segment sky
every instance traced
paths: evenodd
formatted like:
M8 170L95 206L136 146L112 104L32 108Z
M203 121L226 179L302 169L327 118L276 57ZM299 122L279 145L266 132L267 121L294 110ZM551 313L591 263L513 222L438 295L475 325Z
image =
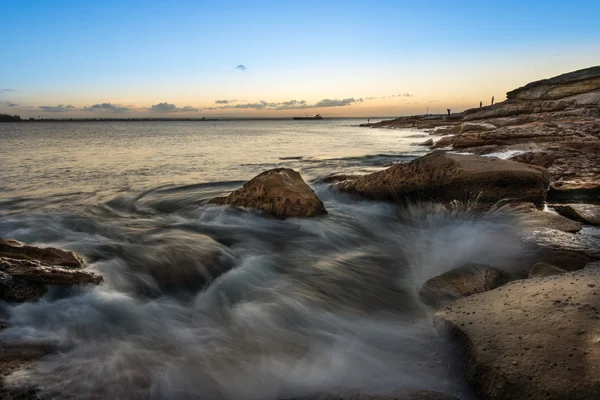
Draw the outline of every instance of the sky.
M91 2L78 0L1 0L0 29L3 50L0 54L0 112L30 117L56 118L107 117L284 117L319 113L326 117L354 116L369 117L456 111L489 103L491 96L501 102L506 92L529 82L600 64L600 0L560 0L418 0L371 0L367 1L307 0L250 1L218 0L107 0Z

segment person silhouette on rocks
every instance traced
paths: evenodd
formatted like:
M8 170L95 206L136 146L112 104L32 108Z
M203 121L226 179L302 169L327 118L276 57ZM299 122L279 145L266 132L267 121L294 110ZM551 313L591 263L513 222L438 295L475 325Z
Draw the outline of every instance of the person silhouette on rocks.
M492 96L491 101L491 105L495 104L494 103L494 96Z

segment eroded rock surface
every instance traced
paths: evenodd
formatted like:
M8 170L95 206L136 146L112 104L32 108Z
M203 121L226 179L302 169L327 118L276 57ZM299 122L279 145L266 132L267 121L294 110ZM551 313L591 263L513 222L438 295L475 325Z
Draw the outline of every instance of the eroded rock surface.
M219 197L211 200L210 203L218 205L229 205L263 211L266 215L281 219L292 217L311 217L326 214L324 205L311 188L307 185L298 172L287 168L277 168L262 173L246 183L242 188L235 191L225 197Z
M434 321L436 328L458 342L464 350L467 363L467 378L481 398L493 400L546 399L562 399L585 400L597 398L600 386L600 268L587 268L580 271L547 277L515 281L493 290L458 300L435 315Z
M549 181L548 174L543 168L495 158L470 155L460 155L437 151L407 163L397 164L385 170L363 176L357 179L338 183L335 187L342 191L359 195L370 199L394 201L406 198L414 200L461 201L477 201L483 203L493 203L503 199L529 201L540 204L544 201Z

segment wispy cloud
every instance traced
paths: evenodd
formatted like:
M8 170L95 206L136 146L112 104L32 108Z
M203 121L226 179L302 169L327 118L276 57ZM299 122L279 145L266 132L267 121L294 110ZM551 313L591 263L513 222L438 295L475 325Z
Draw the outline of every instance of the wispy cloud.
M247 67L241 64L237 66L234 68L240 71L242 71L242 72L247 70Z
M17 90L15 89L0 89L0 94L3 94L7 92L12 92Z
M314 107L335 107L346 106L359 102L363 102L362 98L357 99L353 98L348 98L344 99L340 99L342 100L334 99L324 99L315 104Z
M405 93L401 94L398 94L399 97L413 97L413 95L409 93Z
M233 103L238 101L235 99L227 100L229 99L223 99L219 100L215 100L215 104L228 104Z
M337 107L348 106L355 103L363 102L363 98L347 98L345 99L324 99L314 104L310 104L303 100L292 100L281 102L268 102L264 100L256 102L241 103L233 105L229 104L219 107L221 109L245 109L268 110L279 110L302 109L330 107Z
M83 108L86 110L93 111L103 111L120 112L124 112L129 110L129 108L121 106L116 105L111 103L102 103L100 104L95 104L89 107L88 107Z
M159 103L151 106L148 110L154 112L161 113L184 112L193 112L200 111L200 109L191 106L187 106L179 108L174 104L169 103L165 102L163 103Z
M17 104L6 101L2 101L4 102L0 102L0 107L16 107L19 105Z
M66 112L74 109L76 108L71 105L64 105L60 104L62 105L52 106L40 106L38 107L41 111L46 112Z

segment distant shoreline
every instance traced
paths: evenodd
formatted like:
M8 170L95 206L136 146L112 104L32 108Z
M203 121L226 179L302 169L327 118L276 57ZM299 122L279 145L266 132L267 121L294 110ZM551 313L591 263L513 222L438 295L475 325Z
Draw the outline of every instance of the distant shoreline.
M72 118L66 119L52 118L30 119L23 119L16 121L0 121L1 122L25 123L48 122L176 122L180 121L187 122L212 122L243 121L293 121L292 117L280 118L275 118ZM375 120L380 119L393 119L397 117L384 116L379 117L334 117L324 118L318 121L335 120L342 120L346 119L359 120L371 119Z

